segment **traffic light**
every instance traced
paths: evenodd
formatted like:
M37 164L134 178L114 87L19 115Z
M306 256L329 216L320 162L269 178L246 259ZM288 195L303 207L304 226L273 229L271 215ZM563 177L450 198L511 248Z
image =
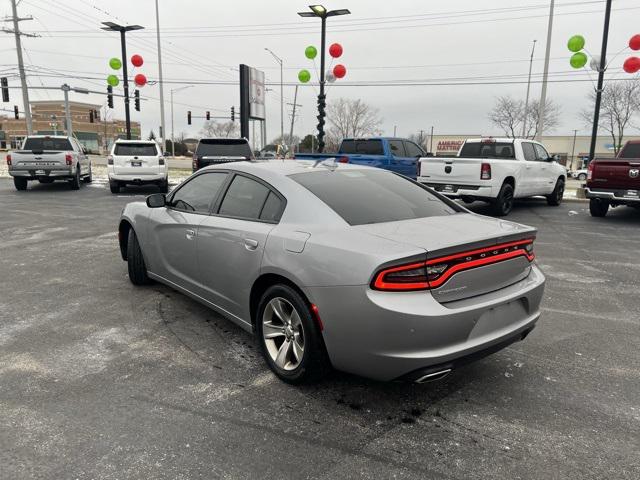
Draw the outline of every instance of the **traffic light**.
M231 121L234 122L235 120L235 108L233 105L231 108Z
M134 96L135 100L134 102L136 111L140 111L140 93L138 89L137 88L134 92Z
M208 111L206 111L205 118L206 116L206 120L210 120L210 112Z
M191 125L191 111L188 111L187 114L187 124L190 125Z
M107 103L108 107L112 109L114 108L113 99L113 88L110 84L108 87L107 85L107 93L108 91L107 98Z
M14 105L14 116L16 120L19 119L19 110L17 105Z
M94 123L94 112L95 111L91 110L89 112L89 123Z
M0 80L0 83L2 91L2 96L3 102L9 102L9 96L8 81L6 77L2 77Z

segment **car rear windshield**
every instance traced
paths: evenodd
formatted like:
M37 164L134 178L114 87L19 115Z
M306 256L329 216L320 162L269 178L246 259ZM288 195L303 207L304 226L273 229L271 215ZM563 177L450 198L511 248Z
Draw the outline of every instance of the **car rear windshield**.
M210 140L204 139L199 142L195 153L199 156L222 156L239 157L252 158L252 152L246 140L242 139L212 139Z
M51 150L56 151L71 151L73 148L69 140L65 138L27 138L24 145L24 150L39 151Z
M343 140L340 149L340 153L351 154L380 155L384 155L382 141L378 139L370 139L366 140Z
M411 219L454 214L457 210L418 184L406 178L384 170L338 170L332 171L323 169L321 170L290 175L291 178L306 188L319 198L351 225L371 224Z
M114 151L114 155L127 156L157 156L157 148L155 144L139 143L116 143Z
M459 154L459 157L466 158L484 158L507 159L515 159L515 155L514 144L511 142L486 142L466 142L463 146Z
M640 143L631 143L627 145L626 145L621 153L620 158L632 158L636 159L640 158Z

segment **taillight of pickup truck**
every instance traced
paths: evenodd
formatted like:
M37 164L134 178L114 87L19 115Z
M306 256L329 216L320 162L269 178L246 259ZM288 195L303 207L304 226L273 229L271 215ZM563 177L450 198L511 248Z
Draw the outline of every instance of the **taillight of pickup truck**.
M12 159L10 154L7 154L6 157L6 162L8 166L11 166L12 164Z

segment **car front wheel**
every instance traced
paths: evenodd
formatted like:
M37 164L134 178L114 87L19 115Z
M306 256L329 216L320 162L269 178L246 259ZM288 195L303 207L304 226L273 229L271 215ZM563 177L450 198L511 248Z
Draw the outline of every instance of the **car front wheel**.
M548 205L553 206L559 206L561 203L563 198L565 187L565 183L563 178L559 178L556 183L555 187L552 193L546 196Z
M321 378L329 369L329 362L321 336L320 329L312 315L310 307L303 297L294 289L287 285L279 284L267 289L261 299L257 310L256 327L264 358L271 369L279 378L286 382L294 384L306 383Z
M151 283L151 281L148 276L146 267L139 242L133 228L130 228L128 236L127 252L128 272L130 280L134 285L145 285Z
M587 176L586 174L582 173L580 174L579 174L577 178L578 178L578 180L582 181L586 180Z

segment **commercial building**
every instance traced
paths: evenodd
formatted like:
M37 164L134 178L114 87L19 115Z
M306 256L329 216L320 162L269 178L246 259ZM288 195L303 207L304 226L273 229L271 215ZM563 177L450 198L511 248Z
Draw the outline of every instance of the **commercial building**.
M585 158L589 155L591 136L581 135L575 137L575 147L573 135L563 136L551 136L542 136L541 142L552 155L556 154L560 155L560 162L572 171L583 167ZM467 135L437 135L424 137L423 145L437 156L453 156L457 153L465 139L470 138L486 137L486 135L474 134ZM595 153L597 157L611 157L615 156L613 139L609 136L598 136ZM640 136L628 136L623 139L623 143L629 140L640 140ZM495 135L496 138L503 135Z
M101 105L77 102L69 102L72 125L74 135L87 150L92 153L106 153L115 139L120 138L126 138L126 126L124 120L104 118L101 109ZM49 101L34 101L30 103L33 120L33 130L35 134L52 135L64 135L66 131L66 121L64 104L62 100L53 100ZM25 117L16 119L12 116L0 116L0 150L5 150L19 148L27 133ZM133 139L140 139L140 122L131 122L131 133ZM111 116L111 111L107 109L107 117Z

